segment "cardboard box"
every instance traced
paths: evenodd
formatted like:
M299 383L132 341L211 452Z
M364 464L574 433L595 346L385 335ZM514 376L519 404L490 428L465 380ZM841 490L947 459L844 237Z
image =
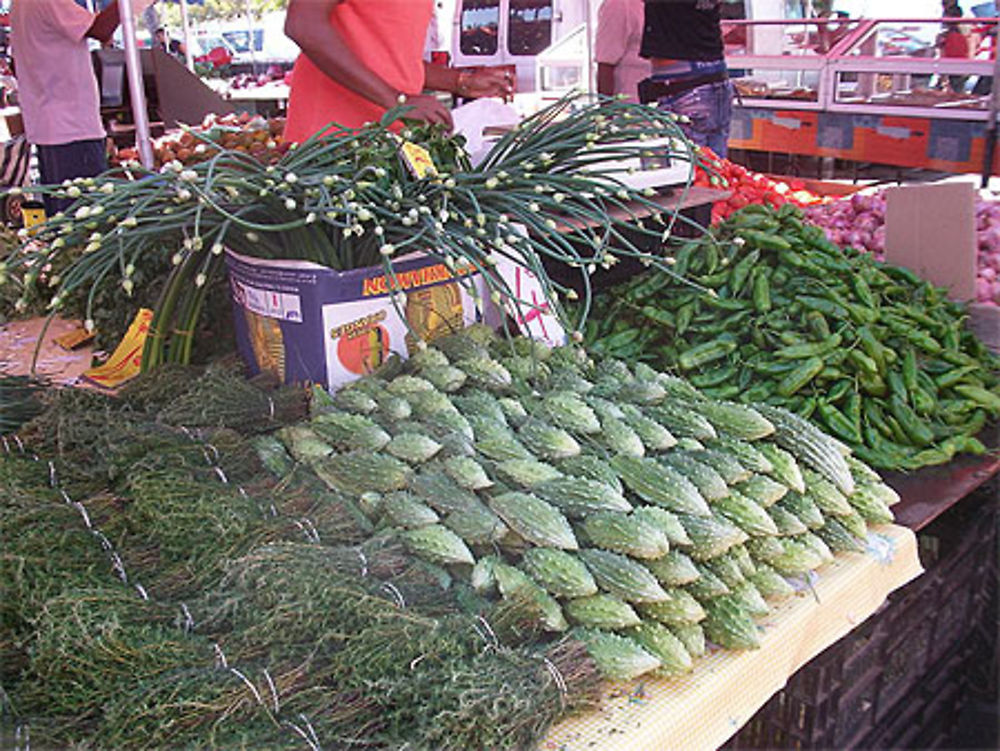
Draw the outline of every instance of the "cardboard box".
M238 348L253 372L270 372L286 383L315 382L334 389L377 368L392 353L407 358L417 343L410 329L428 341L481 320L481 304L477 306L474 296L484 299L483 279L470 267L451 272L437 259L418 253L394 261L392 279L381 266L339 272L311 262L249 258L227 250L226 254Z
M975 189L972 182L949 182L945 183L894 187L886 189L886 262L910 269L931 283L948 289L951 299L963 301L974 299L976 272Z

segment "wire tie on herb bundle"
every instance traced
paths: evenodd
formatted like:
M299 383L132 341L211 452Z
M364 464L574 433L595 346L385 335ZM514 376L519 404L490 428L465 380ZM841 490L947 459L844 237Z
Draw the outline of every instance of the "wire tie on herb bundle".
M481 615L477 615L473 626L476 631L484 640L487 644L487 647L491 647L494 649L499 649L500 643L496 634L486 619ZM480 627L478 624L482 624L482 630Z
M111 551L110 556L113 570L119 577L124 584L128 584L128 578L122 561L119 555L115 551Z
M395 585L390 582L386 582L382 584L381 589L389 592L397 602L400 609L406 609L406 602L400 590Z
M229 484L228 478L222 468L217 465L212 468L223 484Z
M23 728L23 751L30 751L30 730L29 725L24 725L18 724L15 729L14 747L16 751L21 751L22 733Z
M218 643L213 643L213 648L215 653L216 659L216 667L228 668L228 662L221 648Z
M99 529L93 528L91 531L98 539L104 551L109 553L113 552L113 546L107 538Z
M322 749L315 743L312 740L303 730L293 723L289 722L285 724L293 730L306 741L312 751L322 751Z
M146 590L140 583L136 582L134 585L136 589L139 593L141 598L145 601L149 601L149 597Z
M50 487L56 487L57 483L56 478L56 469L54 464L52 460L48 460L49 475L49 479Z
M16 433L12 436L21 454L25 453L24 445L20 438Z
M356 550L361 562L361 571L360 576L363 578L367 576L369 572L367 559L363 551L359 547Z
M209 460L210 465L218 462L220 458L220 453L218 449L213 444L205 442L204 446L211 451L214 458L213 460Z
M279 696L276 687L266 667L262 671L266 679L272 694L274 702L274 710L275 714L280 713Z
M180 607L184 616L184 621L183 628L185 632L189 632L195 627L195 622L189 609L185 603L181 601Z
M560 701L563 706L565 705L565 698L568 693L567 685L564 678L561 673L552 661L547 657L543 657L543 662L554 680L560 693Z
M302 522L309 528L307 534L313 542L317 543L321 542L318 531L312 521L308 517L303 517Z
M88 529L92 529L91 521L85 507L78 501L72 504L79 512L83 519L85 525Z
M298 715L305 724L308 731L315 745L315 749L321 749L318 737L311 723L304 713L300 713Z
M259 692L254 684L248 679L246 675L236 668L230 666L229 670L244 682L253 694L261 706L266 706Z

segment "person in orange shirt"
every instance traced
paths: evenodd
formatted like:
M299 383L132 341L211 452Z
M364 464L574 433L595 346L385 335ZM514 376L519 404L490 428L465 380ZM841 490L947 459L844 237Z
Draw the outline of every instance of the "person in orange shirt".
M411 108L407 117L451 126L451 113L435 96L422 93L425 89L445 91L466 98L510 95L513 83L508 73L495 69L464 71L424 63L422 57L426 31L433 13L433 0L289 0L284 32L302 49L293 69L285 134L286 139L297 143L336 124L351 129L379 119L386 110L396 105L402 96Z

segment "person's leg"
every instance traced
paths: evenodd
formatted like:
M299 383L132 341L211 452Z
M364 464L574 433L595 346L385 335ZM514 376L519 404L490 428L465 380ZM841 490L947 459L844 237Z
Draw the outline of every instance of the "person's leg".
M54 145L40 145L36 146L41 183L45 185L59 185L65 180L99 175L108 168L104 139L93 139ZM45 195L44 200L46 215L51 216L72 204L74 199Z

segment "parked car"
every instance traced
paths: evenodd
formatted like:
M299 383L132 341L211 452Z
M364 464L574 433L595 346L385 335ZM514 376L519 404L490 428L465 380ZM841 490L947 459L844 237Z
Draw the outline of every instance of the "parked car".
M191 40L193 57L196 63L208 65L216 69L229 65L233 62L235 52L229 42L221 35L195 35Z

